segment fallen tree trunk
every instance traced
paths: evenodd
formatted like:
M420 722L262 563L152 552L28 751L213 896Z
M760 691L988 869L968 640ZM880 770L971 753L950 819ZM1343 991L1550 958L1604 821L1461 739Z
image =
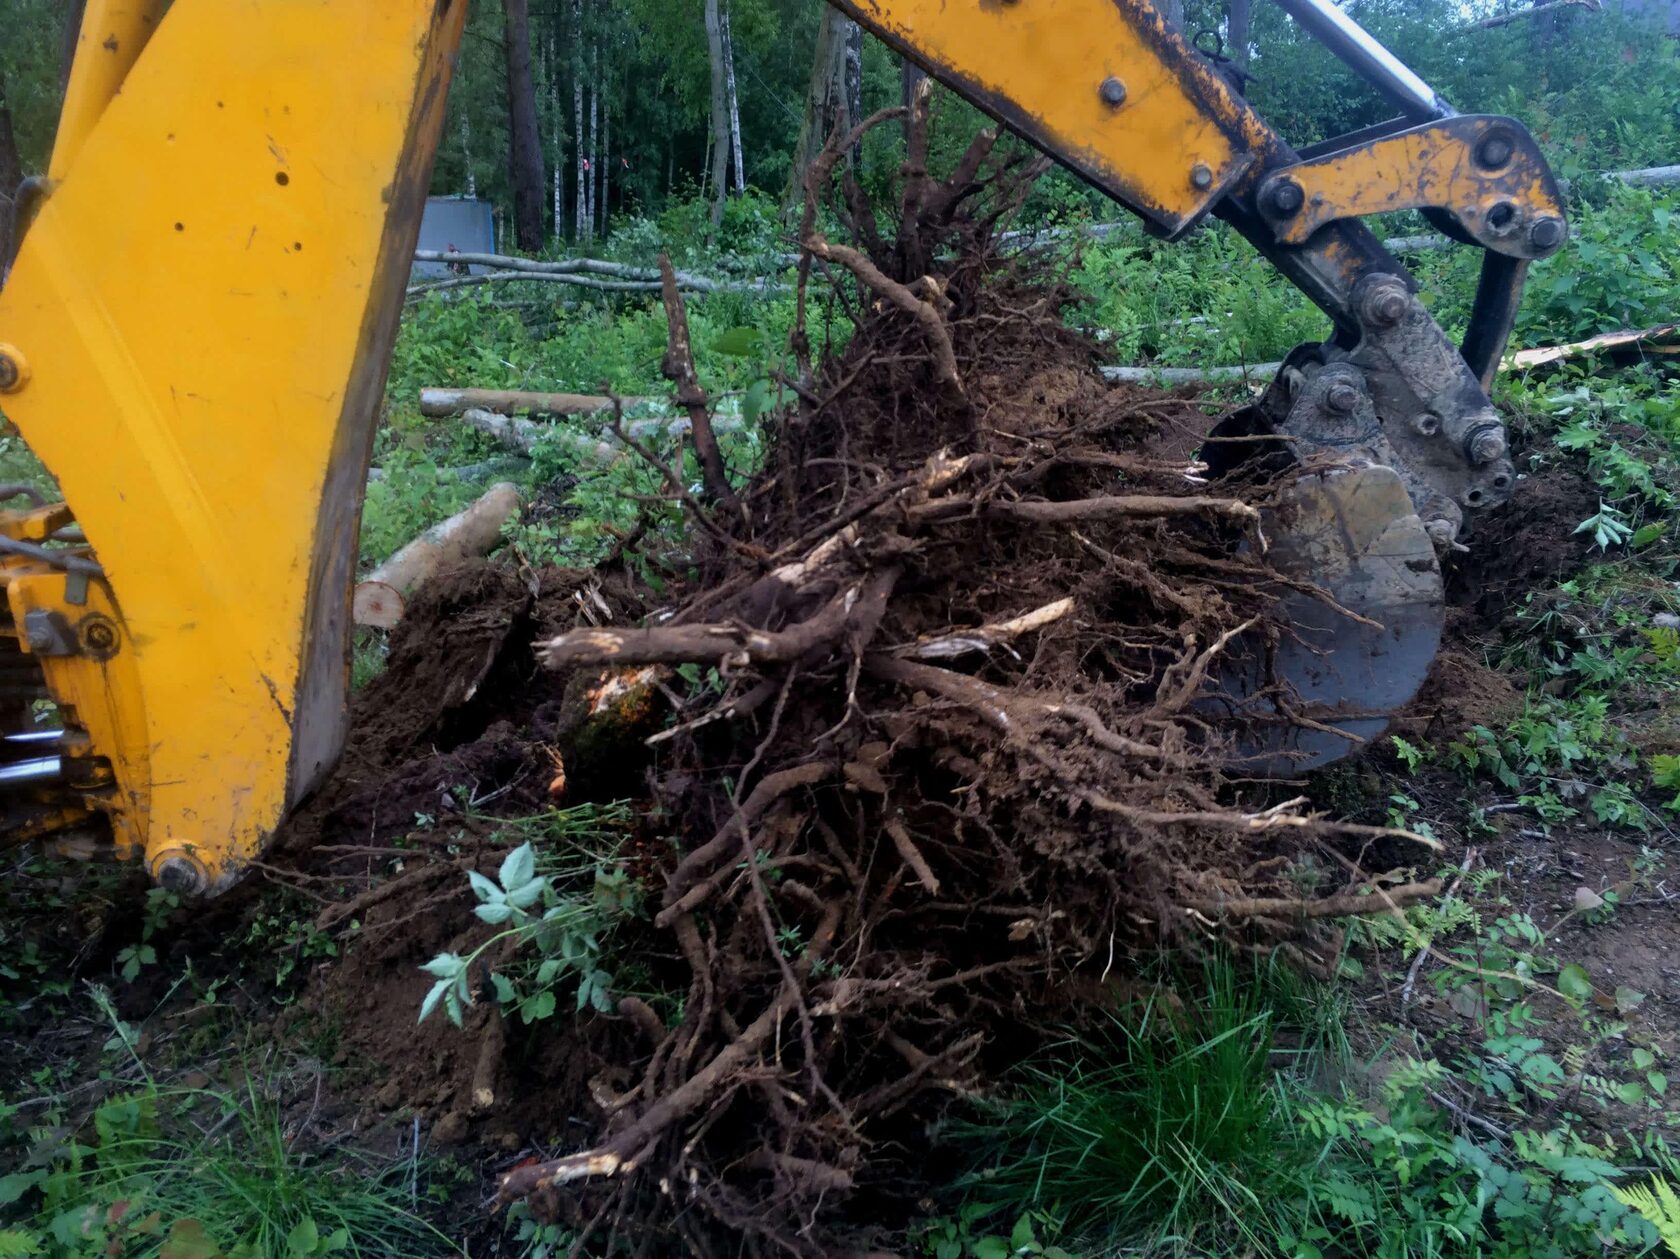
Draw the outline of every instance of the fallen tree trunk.
M487 266L502 270L544 275L589 274L628 280L659 283L661 277L656 269L584 257L548 261L491 253L416 250L414 257L415 262ZM679 280L705 279L680 272Z
M521 508L521 494L514 484L503 482L493 486L471 505L412 540L355 587L353 598L353 617L356 625L388 629L396 625L404 614L407 596L446 563L489 553L499 539L503 525Z
M570 416L612 413L615 400L608 396L564 393L472 388L455 389L429 387L421 389L419 408L422 416L443 417L458 415L473 407L505 414L532 414ZM619 398L618 403L626 408L647 404L651 398Z
M444 483L478 481L491 476L505 477L523 472L531 465L529 459L521 454L509 454L475 463L452 467L439 467L436 471L437 480ZM368 482L375 483L387 480L389 474L385 468L376 466L369 469Z
M582 457L593 462L608 463L625 453L625 446L609 428L594 432L585 432L553 424L545 424L480 408L468 408L460 417L464 423L484 433L511 450L530 456L544 438L566 445ZM690 432L691 422L687 417L667 415L623 422L622 430L636 441L672 439ZM744 430L747 424L741 417L713 417L713 432L735 432Z
M1669 323L1639 330L1626 330L1602 334L1576 342L1555 346L1520 350L1506 356L1502 363L1503 370L1519 370L1597 353L1637 349L1643 353L1680 354L1680 323Z
M659 270L590 258L579 258L545 261L488 253L416 250L415 262L492 267L496 270L480 275L457 276L409 287L408 296L515 279L528 279L561 283L608 292L660 292L662 285ZM686 272L674 272L678 287L700 293L766 291L781 288L781 284L767 279L747 280L728 280Z
M1680 354L1680 345L1669 343L1680 334L1680 324L1670 323L1644 329L1620 331L1602 334L1577 342L1555 346L1530 348L1509 353L1501 360L1500 371L1521 370L1553 362L1597 353L1638 348L1647 353ZM1204 368L1109 366L1101 368L1103 377L1111 383L1187 385L1222 385L1249 381L1266 382L1281 369L1281 362L1245 365L1221 365Z
M1601 11L1600 0L1541 0L1530 8L1516 10L1459 26L1447 32L1449 39L1474 31L1496 28L1520 20L1566 8L1581 8L1594 13Z
M1628 185L1643 187L1668 186L1680 184L1680 165L1667 165L1620 172L1606 172L1605 178Z
M410 287L405 293L405 300L411 300L427 293L471 287L504 281L517 280L559 283L601 292L628 293L658 292L659 284L633 280L625 281L607 280L570 273L526 273L519 271L507 270L477 275L461 276Z
M1101 368L1104 378L1111 383L1166 384L1228 384L1249 381L1266 382L1283 366L1279 361L1249 365L1228 365L1199 368L1112 366Z

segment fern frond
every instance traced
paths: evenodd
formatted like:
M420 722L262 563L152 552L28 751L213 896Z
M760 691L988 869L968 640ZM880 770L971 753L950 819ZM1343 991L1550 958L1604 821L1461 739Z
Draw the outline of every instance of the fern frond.
M1673 1255L1680 1259L1680 1194L1673 1184L1654 1176L1647 1185L1611 1186L1612 1193L1624 1204L1644 1218L1656 1228L1663 1243Z
M12 1229L0 1229L0 1259L24 1259L41 1253L40 1239L34 1234Z

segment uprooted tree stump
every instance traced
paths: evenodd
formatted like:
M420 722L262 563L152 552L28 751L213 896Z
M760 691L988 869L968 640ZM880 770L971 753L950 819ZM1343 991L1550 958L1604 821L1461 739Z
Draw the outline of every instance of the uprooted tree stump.
M534 1197L589 1238L610 1229L634 1249L825 1255L869 1248L915 1208L929 1126L948 1105L985 1086L1096 1002L1139 949L1282 950L1309 967L1331 955L1336 940L1313 923L1362 911L1387 912L1434 891L1434 883L1370 879L1358 860L1384 835L1391 853L1418 838L1299 814L1298 803L1238 809L1215 767L1221 736L1202 703L1235 636L1288 633L1268 618L1277 595L1258 532L1264 486L1236 494L1203 484L1185 456L1207 421L1190 401L1107 386L1091 348L1059 319L1067 295L1027 257L1000 257L995 242L1042 166L980 136L947 181L926 174L926 99L910 110L911 158L891 240L848 174L836 210L855 244L833 244L817 227L839 157L891 110L830 141L812 168L801 232L801 280L817 265L843 268L857 283L851 342L813 366L801 283L794 405L769 419L767 465L746 486L724 486L714 443L704 454L704 502L660 466L691 519L693 582L644 624L591 624L538 642L541 662L573 676L624 666L715 666L722 690L664 679L677 704L672 726L649 741L648 796L659 825L679 842L648 890L658 906L638 943L687 986L674 1026L634 997L617 1007L639 1048L621 1060L623 1087L596 1097L595 1137L573 1152L506 1173L500 1198ZM1292 858L1317 846L1348 871L1344 885L1304 900L1288 879ZM691 413L705 410L676 301L667 370Z

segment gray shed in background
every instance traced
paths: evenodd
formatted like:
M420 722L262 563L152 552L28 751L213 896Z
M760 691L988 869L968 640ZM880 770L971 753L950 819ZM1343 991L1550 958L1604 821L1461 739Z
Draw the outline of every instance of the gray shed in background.
M495 237L493 207L491 201L470 197L436 196L428 198L424 209L417 247L421 250L447 251L452 248L461 252L495 253ZM414 263L411 274L416 278L435 278L448 274L448 267L438 263ZM468 270L475 274L484 272L488 268L473 266Z

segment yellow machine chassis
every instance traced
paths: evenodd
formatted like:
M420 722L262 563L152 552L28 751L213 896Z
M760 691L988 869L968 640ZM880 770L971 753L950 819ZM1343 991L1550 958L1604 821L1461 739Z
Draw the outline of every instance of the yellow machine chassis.
M43 200L0 298L0 407L56 478L105 575L80 583L40 560L7 561L7 596L22 650L37 657L67 727L64 819L83 809L108 815L118 856L142 852L154 876L187 890L211 891L236 877L293 805L330 768L342 745L348 677L349 587L371 443L466 1L177 0L159 20L159 3L91 2ZM54 612L72 636L40 653L21 630L28 611ZM116 631L104 661L74 644L76 627L96 613ZM15 512L0 531L17 538L31 526Z

